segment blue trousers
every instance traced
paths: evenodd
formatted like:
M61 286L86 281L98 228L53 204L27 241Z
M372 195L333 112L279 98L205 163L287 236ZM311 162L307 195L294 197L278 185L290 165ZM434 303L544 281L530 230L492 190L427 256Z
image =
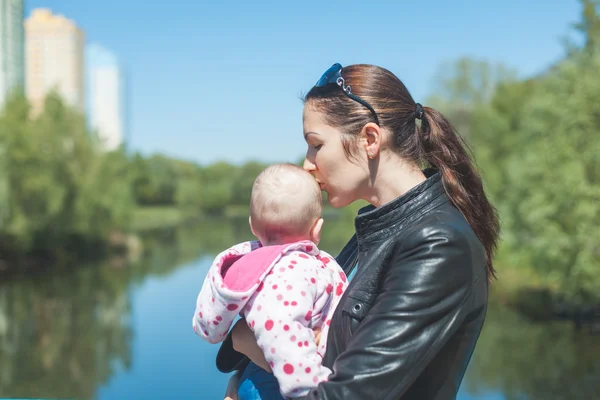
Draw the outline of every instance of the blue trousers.
M238 390L238 394L239 400L285 400L283 396L280 393L278 381L272 373L267 372L255 364L250 362L241 375Z

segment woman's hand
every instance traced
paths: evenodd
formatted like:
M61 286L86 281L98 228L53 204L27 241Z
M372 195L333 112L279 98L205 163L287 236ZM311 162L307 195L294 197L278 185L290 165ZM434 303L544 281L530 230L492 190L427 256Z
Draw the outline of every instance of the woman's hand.
M240 319L234 326L232 329L232 338L233 348L237 351L247 356L254 363L266 371L271 373L272 371L269 364L266 360L263 352L258 345L253 332L248 326L245 319Z
M240 371L236 371L229 379L224 400L238 400L238 394L239 380L242 372Z

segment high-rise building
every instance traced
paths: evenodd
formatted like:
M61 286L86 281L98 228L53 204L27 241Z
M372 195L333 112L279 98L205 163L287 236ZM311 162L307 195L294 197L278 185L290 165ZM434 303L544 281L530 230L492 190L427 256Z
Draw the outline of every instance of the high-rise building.
M24 32L23 26L24 8L24 0L0 0L0 111L4 106L7 99L15 90L20 90L24 89ZM9 215L9 189L6 160L3 154L6 150L3 144L0 142L0 231L3 227Z
M3 106L7 97L15 90L20 89L24 89L24 72L25 68L24 47L24 31L23 27L24 9L24 0L0 0L0 110Z
M34 113L41 111L46 95L54 89L63 99L66 103L84 112L85 102L84 93L84 35L74 22L61 15L54 15L49 9L35 9L25 22L26 86L26 92Z
M113 53L96 44L91 44L86 47L86 88L87 98L86 105L89 125L97 134L105 150L114 150L124 143L126 138L127 120L127 97L124 70Z

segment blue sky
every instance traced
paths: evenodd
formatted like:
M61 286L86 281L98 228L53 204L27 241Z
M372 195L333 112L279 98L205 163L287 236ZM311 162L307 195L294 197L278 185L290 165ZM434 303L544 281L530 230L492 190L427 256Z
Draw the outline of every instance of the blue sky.
M414 1L338 1L229 1L220 3L203 0L142 1L138 0L26 0L27 16L33 8L45 7L74 20L85 31L87 43L96 43L114 52L127 69L130 80L130 147L145 154L157 152L206 164L221 160L238 163L251 159L267 161L297 161L304 153L299 95L310 89L325 69L335 62L344 64L367 63L380 65L395 73L403 80L417 101L422 101L435 90L432 79L443 62L467 56L503 63L518 70L523 77L539 72L563 54L561 38L573 33L569 25L579 19L580 5L577 0L531 1L514 0Z

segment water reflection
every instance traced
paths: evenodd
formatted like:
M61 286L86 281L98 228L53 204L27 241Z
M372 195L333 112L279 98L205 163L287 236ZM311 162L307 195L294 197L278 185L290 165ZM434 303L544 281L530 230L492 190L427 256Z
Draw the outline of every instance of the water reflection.
M132 332L129 316L131 311L127 291L126 271L113 270L106 268L83 268L73 274L54 276L50 275L5 283L0 289L0 396L36 397L41 396L91 398L97 387L111 377L118 366L128 367L131 362L130 351Z
M600 398L600 337L590 335L583 331L577 331L571 323L565 322L542 323L532 321L503 306L497 301L490 304L487 320L470 366L466 388L470 393L477 393L493 390L501 391L507 399L556 400L595 399Z
M218 347L205 344L191 332L190 320L197 291L213 255L228 245L252 238L246 219L237 221L209 221L201 225L156 233L144 238L146 253L137 261L112 260L98 265L83 266L59 275L51 273L27 278L16 278L0 284L0 397L101 398L188 398L217 399L221 397L227 376L216 372L214 358ZM600 338L577 332L567 323L542 324L529 321L503 306L492 297L487 320L458 399L581 399L598 398L600 393ZM337 253L352 231L352 221L329 220L321 247L333 254Z

